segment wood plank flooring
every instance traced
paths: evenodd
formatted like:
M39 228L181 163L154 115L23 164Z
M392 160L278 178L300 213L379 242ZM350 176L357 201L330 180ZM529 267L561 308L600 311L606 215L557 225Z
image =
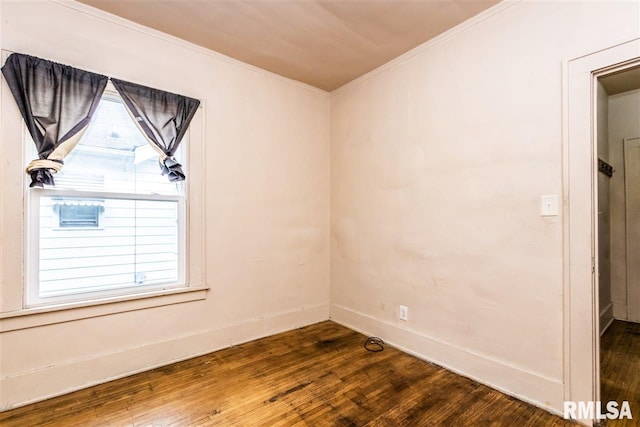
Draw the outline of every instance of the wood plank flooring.
M607 420L605 425L619 427L636 427L640 425L640 324L615 320L601 338L601 402L616 401L620 404L625 400L629 402L630 408L634 418L630 420L626 419L618 420Z
M362 347L366 337L335 323L327 321L100 385L0 414L0 423L3 427L22 426L359 426L555 426L575 425L545 411L387 346L381 353L368 352Z

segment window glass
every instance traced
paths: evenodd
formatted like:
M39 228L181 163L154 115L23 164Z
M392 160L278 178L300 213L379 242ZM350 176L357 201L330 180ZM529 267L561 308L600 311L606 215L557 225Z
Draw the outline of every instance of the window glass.
M170 183L166 176L161 175L157 152L152 147L137 127L119 98L107 95L102 99L88 128L80 142L65 159L62 171L54 176L57 189L86 190L143 194L179 194L182 183ZM179 162L180 151L176 156Z
M60 301L76 301L114 295L125 295L161 288L184 286L184 183L171 183L160 171L157 153L148 143L129 115L122 101L116 96L110 94L104 96L87 130L74 150L66 157L63 170L54 176L56 186L42 190L30 190L32 211L37 219L37 247L31 253L38 258L36 276L28 297L28 306ZM181 146L181 150L187 142L186 137Z
M91 292L174 282L178 281L178 203L174 201L149 201L114 199L105 199L99 229L93 228L64 229L59 227L54 208L59 201L51 197L40 197L40 296L45 297L72 293ZM75 199L76 203L86 200L84 207L93 207L91 199Z
M58 216L59 227L99 227L99 217L104 208L104 202L90 199L64 198L59 198L55 200L52 208Z

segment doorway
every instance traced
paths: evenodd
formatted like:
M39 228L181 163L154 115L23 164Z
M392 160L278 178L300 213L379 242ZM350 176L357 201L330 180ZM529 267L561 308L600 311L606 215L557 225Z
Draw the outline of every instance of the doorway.
M597 168L596 172L598 232L597 238L599 315L600 333L604 333L613 319L640 323L640 64L615 73L600 75L597 80L595 116L594 120L597 151Z
M640 65L598 75L595 97L594 135L596 139L597 169L595 182L597 186L597 278L600 348L599 356L600 374L600 400L604 402L615 401L620 405L627 400L631 408L640 415L640 364L637 355L640 350ZM630 425L627 420L611 420L607 425L616 426Z
M606 242L619 242L610 238L600 236L601 220L599 213L602 207L598 192L598 181L602 181L598 159L598 124L598 108L604 105L598 102L598 90L599 80L640 66L640 38L567 61L564 65L565 84L563 120L565 132L563 138L564 166L564 249L565 346L564 401L583 402L601 402L600 377L600 331L607 325L604 316L613 312L614 304L606 302L607 296L601 296L600 275L611 278L613 273L608 272L604 257L599 252L604 249L599 246L599 236ZM578 420L585 425L593 425L597 420L590 418Z

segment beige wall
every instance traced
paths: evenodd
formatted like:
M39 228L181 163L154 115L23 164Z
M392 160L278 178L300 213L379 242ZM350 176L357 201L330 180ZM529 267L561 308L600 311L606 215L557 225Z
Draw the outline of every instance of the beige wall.
M625 138L640 137L640 89L610 96L608 110L610 156L616 171L611 182L611 246L612 268L612 298L614 306L614 315L616 319L627 320L626 226L625 199L625 185L624 150L623 142Z
M611 296L611 260L610 256L611 248L610 237L611 233L610 224L610 178L602 172L597 174L598 186L598 257L599 291L600 329L602 335L613 319L613 306ZM597 91L597 138L598 158L610 163L609 154L608 125L608 96L602 85L598 82Z
M561 410L563 398L563 217L540 217L540 196L562 193L562 63L566 60L635 38L640 34L637 2L521 2L504 4L411 53L331 94L331 318L369 334L376 334L413 353L555 411ZM409 306L409 322L398 321L399 304Z
M76 310L90 318L0 333L0 410L118 376L328 318L329 230L329 147L328 94L114 18L110 18L73 3L36 1L32 2L2 2L2 49L27 53L93 71L202 99L207 159L197 159L192 168L206 166L206 258L198 268L206 268L206 282L211 288L205 300L105 315L98 309ZM2 138L0 174L2 201L0 220L1 287L0 304L4 312L18 309L12 289L20 289L23 233L22 213L23 163L20 138ZM3 115L3 137L21 123L3 81ZM17 319L1 319L2 329Z

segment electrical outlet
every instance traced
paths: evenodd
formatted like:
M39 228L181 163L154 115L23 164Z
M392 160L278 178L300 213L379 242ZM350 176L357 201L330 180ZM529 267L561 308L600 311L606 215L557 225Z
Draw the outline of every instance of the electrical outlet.
M404 321L408 321L408 307L403 305L400 305L400 314L399 316L400 320Z

